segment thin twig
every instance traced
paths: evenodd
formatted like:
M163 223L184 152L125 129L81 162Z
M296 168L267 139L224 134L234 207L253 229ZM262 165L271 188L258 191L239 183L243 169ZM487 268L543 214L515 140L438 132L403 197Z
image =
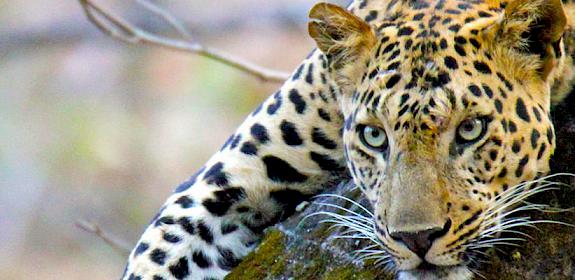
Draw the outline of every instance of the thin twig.
M97 236L110 246L116 250L123 255L127 256L130 252L132 246L129 245L129 243L116 237L102 229L100 227L98 224L89 222L84 220L79 220L75 222L75 226L89 233L93 234Z
M159 7L151 3L147 0L136 0L136 2L149 11L159 16L175 30L186 40L190 41L192 40L192 36L180 21L179 21L166 10Z
M148 32L133 25L132 24L89 0L78 0L82 7L87 18L100 30L104 33L112 37L121 41L133 44L142 44L156 46L182 52L200 55L217 61L232 67L256 77L263 81L270 82L284 82L289 77L288 73L270 69L260 66L245 60L202 45L187 39L191 37L179 22L166 11L149 2L138 1L148 10L159 16L178 32L183 39L176 39L164 37Z

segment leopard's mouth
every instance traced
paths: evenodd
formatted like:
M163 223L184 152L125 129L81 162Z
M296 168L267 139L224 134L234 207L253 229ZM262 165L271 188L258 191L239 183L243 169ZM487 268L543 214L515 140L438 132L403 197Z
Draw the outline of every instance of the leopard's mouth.
M416 269L410 270L400 271L397 275L397 280L465 280L472 279L473 274L469 268L465 265L449 266L437 266L424 261Z
M415 269L418 270L431 271L435 270L440 269L440 266L432 264L425 260L423 260L419 266Z

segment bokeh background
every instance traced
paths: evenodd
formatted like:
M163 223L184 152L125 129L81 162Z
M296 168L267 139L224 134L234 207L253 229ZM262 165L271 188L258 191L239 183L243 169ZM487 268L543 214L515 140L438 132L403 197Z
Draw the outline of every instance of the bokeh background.
M175 187L189 176L215 152L249 112L280 85L267 83L229 67L202 57L145 46L127 45L103 35L85 19L78 2L73 0L0 0L0 279L119 279L127 257L113 249L97 237L75 227L75 221L83 219L96 223L108 232L133 245L148 222ZM197 41L270 68L291 72L314 46L306 31L306 15L315 0L149 0L170 11L182 21ZM166 24L132 1L94 0L148 29L170 35ZM345 4L347 0L329 2Z

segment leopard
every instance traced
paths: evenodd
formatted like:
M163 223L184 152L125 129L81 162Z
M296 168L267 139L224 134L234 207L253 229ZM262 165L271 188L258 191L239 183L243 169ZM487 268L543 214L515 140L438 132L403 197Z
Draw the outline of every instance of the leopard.
M373 212L371 231L377 239L376 245L390 257L397 279L473 279L471 265L479 249L497 245L497 234L513 228L508 215L531 194L546 190L535 183L549 173L549 162L555 147L554 126L550 119L550 106L559 102L572 90L573 78L575 4L557 0L355 0L346 9L330 3L317 3L309 13L308 32L317 45L279 89L254 110L200 170L176 188L144 231L130 255L122 279L129 280L154 279L222 279L248 254L256 248L265 230L293 215L298 206L342 180L350 180L361 189Z

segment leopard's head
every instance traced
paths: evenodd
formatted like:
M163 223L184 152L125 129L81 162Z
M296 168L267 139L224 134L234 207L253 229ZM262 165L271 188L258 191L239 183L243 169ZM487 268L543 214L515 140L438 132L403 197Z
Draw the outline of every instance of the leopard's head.
M370 24L339 7L326 3L315 5L310 14L309 32L328 61L331 79L341 94L341 104L345 119L343 133L347 163L355 183L363 190L373 208L373 222L369 224L381 247L392 257L394 267L402 277L463 279L471 277L470 264L482 250L505 242L497 235L525 224L526 220L511 218L512 209L529 196L545 189L545 184L535 188L530 182L549 172L549 160L555 148L553 126L549 117L550 91L563 67L562 36L567 22L560 0L519 0L508 3L497 1L415 1L399 0L382 6L377 24Z

